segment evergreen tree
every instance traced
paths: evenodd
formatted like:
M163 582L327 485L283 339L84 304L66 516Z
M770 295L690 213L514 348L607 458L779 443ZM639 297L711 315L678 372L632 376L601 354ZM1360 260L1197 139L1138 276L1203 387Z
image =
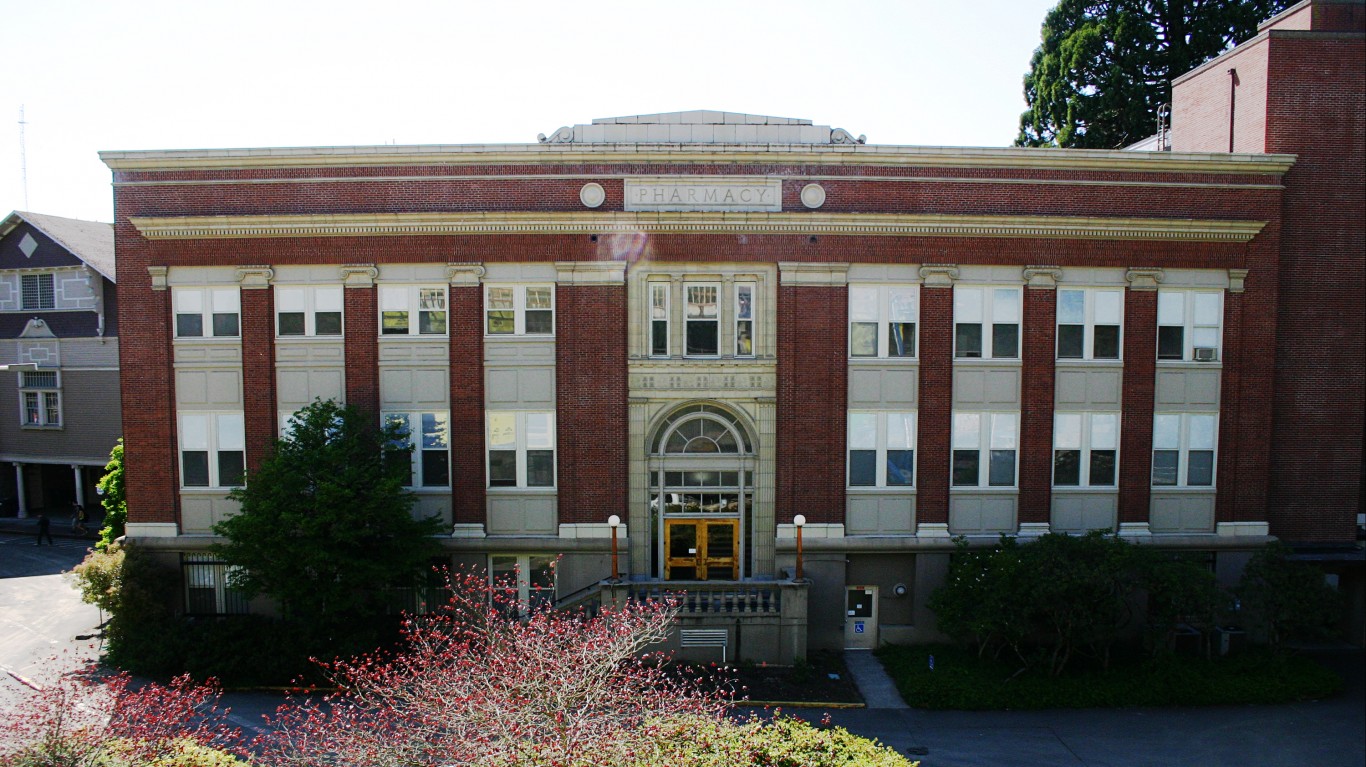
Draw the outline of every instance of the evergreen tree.
M1158 109L1171 101L1171 81L1236 44L1255 35L1258 24L1288 7L1288 0L1061 0L1047 15L1042 27L1042 43L1034 54L1023 84L1028 108L1021 116L1016 146L1049 146L1111 149L1125 146L1155 134Z
M234 569L232 586L251 597L262 593L277 600L286 618L321 632L344 632L384 609L387 588L413 586L438 548L433 538L443 527L437 518L414 519L411 512L415 497L406 488L412 447L399 424L376 429L368 416L349 405L317 401L295 414L288 436L276 442L274 452L229 495L241 504L240 513L217 524L213 530L228 541L214 551Z

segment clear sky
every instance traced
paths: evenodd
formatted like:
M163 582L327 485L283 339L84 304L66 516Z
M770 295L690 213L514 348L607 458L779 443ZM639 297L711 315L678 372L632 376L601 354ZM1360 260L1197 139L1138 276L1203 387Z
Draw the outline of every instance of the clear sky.
M0 217L14 209L105 221L113 220L110 174L96 154L102 150L399 144L534 143L538 134L601 117L705 109L805 118L867 136L869 143L960 146L1007 146L1013 141L1024 106L1021 85L1046 12L1056 0L885 0L874 2L732 0L515 2L508 0L466 2L247 0L1 0L0 83ZM27 203L20 165L27 157ZM21 155L20 106L26 113Z

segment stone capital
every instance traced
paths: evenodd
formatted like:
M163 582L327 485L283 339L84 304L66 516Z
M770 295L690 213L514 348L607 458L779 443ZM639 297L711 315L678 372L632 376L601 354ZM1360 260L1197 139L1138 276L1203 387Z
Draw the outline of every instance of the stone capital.
M241 289L268 289L274 276L274 270L268 266L259 265L257 266L244 266L236 268L236 276L241 285Z
M1229 285L1228 290L1232 293L1241 293L1245 292L1245 280L1249 273L1249 269L1240 269L1230 268L1228 272Z
M450 285L464 287L475 287L481 284L482 279L487 272L481 264L473 263L448 263L446 267L446 276Z
M958 265L948 264L924 264L919 271L924 287L952 287L959 274Z
M344 265L339 268L339 275L345 287L350 288L361 288L372 287L378 276L378 268L371 264L357 264L355 265Z
M608 261L604 262L559 262L555 264L557 271L557 280L558 284L577 285L624 285L626 264L621 261Z
M154 290L166 290L168 287L168 267L164 266L148 266L147 269L151 279L151 288Z
M1022 273L1024 283L1031 289L1056 289L1058 283L1062 277L1062 268L1055 266L1026 266Z
M780 285L844 286L848 283L849 264L842 262L778 262Z
M1130 268L1124 276L1131 290L1156 291L1164 279L1164 271L1158 268L1139 267L1141 268Z

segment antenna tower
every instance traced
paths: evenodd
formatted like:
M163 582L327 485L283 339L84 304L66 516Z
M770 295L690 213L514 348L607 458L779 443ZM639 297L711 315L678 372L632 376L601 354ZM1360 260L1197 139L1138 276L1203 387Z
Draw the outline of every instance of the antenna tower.
M21 178L23 189L25 210L29 209L29 202L27 180L26 146L25 133L25 127L26 125L24 105L21 105L19 112L19 136L21 156Z

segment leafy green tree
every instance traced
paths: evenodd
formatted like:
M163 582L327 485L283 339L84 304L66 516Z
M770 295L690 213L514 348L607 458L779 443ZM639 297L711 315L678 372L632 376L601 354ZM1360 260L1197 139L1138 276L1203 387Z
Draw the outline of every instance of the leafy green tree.
M411 446L400 424L375 428L369 415L331 401L316 401L295 414L289 434L230 497L240 502L240 512L213 527L227 541L213 550L234 569L233 586L250 597L265 594L278 602L286 618L330 637L335 631L354 635L354 629L384 610L387 589L411 586L439 547L431 536L442 531L440 519L413 519L414 496L407 489Z
M120 537L124 536L127 517L127 509L124 485L124 450L123 439L119 438L117 444L111 449L110 459L105 468L106 472L97 484L101 494L101 504L104 509L104 525L100 532L100 538L95 547L97 551L104 551Z
M1082 148L1120 148L1154 134L1159 106L1171 102L1171 81L1237 43L1255 35L1258 24L1289 6L1288 0L1062 0L1047 14L1042 27L1042 42L1033 55L1024 83L1027 109L1021 116L1016 146L1052 146Z

